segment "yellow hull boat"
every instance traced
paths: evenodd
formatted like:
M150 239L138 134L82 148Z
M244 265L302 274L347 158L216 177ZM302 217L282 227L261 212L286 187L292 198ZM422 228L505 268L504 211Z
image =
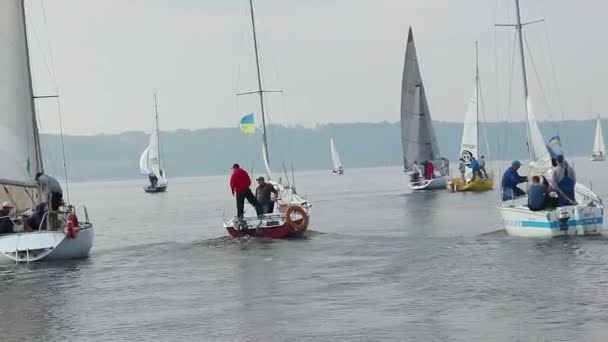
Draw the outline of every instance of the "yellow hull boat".
M475 179L467 183L463 181L459 176L450 180L447 185L448 190L453 192L462 191L473 191L475 192L488 191L493 189L493 179L492 177L485 179L480 179L476 177Z

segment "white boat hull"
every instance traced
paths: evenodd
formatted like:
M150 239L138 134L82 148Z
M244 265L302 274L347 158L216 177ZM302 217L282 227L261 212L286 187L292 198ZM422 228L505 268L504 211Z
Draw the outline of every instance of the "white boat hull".
M449 176L443 176L441 177L435 178L431 180L421 180L417 182L410 182L409 187L414 190L443 190L447 189L447 184L449 180Z
M550 211L545 210L541 211L531 211L525 206L510 207L506 206L500 206L498 208L503 219L506 231L509 235L523 237L550 237L566 235L597 235L602 233L603 225L603 208L597 207L578 205L557 208Z
M93 244L94 234L94 229L93 225L89 223L80 225L78 234L75 238L71 238L63 231L39 231L9 234L0 236L0 264L57 260L84 258L88 256Z
M605 156L597 156L593 155L590 159L592 161L605 161Z

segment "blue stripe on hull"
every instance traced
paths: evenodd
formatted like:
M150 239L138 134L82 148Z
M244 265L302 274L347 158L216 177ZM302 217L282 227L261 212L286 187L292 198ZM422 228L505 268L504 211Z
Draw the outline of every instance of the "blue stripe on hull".
M506 220L503 222L507 225L523 228L542 228L547 229L558 228L560 227L559 222L553 221L527 221ZM575 220L569 220L566 225L569 227L582 226L592 225L599 224L603 224L603 217L593 217L595 218L590 218Z

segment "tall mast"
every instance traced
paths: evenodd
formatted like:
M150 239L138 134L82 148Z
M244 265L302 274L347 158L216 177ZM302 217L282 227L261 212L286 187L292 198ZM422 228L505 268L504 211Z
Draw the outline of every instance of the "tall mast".
M155 123L157 139L157 145L158 149L157 154L158 152L159 166L159 167L162 171L161 164L161 151L160 142L159 127L158 110L157 99L157 95L155 91L154 95L154 99L155 117Z
M40 140L37 122L34 92L33 91L33 84L32 77L30 56L27 29L24 0L20 0L20 8L22 16L23 30L25 41L25 45L26 51L28 75L27 79L30 90L30 94L32 94L31 103L32 112L33 132L36 156L35 156L37 167L36 172L44 172Z
M259 96L260 104L262 119L263 135L264 155L269 165L270 163L268 146L267 137L267 133L265 119L265 112L262 82L261 74L261 70L259 56L259 52L257 40L254 11L253 4L253 0L249 0L251 17L253 38L255 55L257 72L258 89L257 92Z
M476 76L475 80L476 84L475 88L476 94L476 133L477 131L476 138L476 146L477 144L478 158L480 154L479 133L479 113L480 91L479 73L478 58L478 41L475 41L476 66Z
M521 21L521 16L520 9L519 0L515 0L516 5L517 17L517 22L516 27L518 34L518 38L520 50L521 65L522 67L523 83L525 99L527 101L529 95L528 88L527 76L525 58L524 52L523 37L523 25Z

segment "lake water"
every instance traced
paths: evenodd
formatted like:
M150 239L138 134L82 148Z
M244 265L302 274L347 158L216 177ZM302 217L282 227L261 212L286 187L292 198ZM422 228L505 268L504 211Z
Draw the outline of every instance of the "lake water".
M583 238L525 239L505 236L496 207L498 192L476 193L411 193L407 188L407 178L399 168L375 168L350 170L338 178L325 172L302 172L297 177L297 188L313 203L311 231L307 239L282 241L252 240L242 243L228 239L221 225L222 215L233 216L235 211L226 176L179 179L171 179L168 193L152 195L142 193L143 180L73 184L71 188L72 203L85 203L96 226L96 240L90 259L0 267L0 341L604 341L608 325L608 238ZM594 190L601 195L608 194L607 163L594 163L581 159L575 161L580 181L594 178Z

